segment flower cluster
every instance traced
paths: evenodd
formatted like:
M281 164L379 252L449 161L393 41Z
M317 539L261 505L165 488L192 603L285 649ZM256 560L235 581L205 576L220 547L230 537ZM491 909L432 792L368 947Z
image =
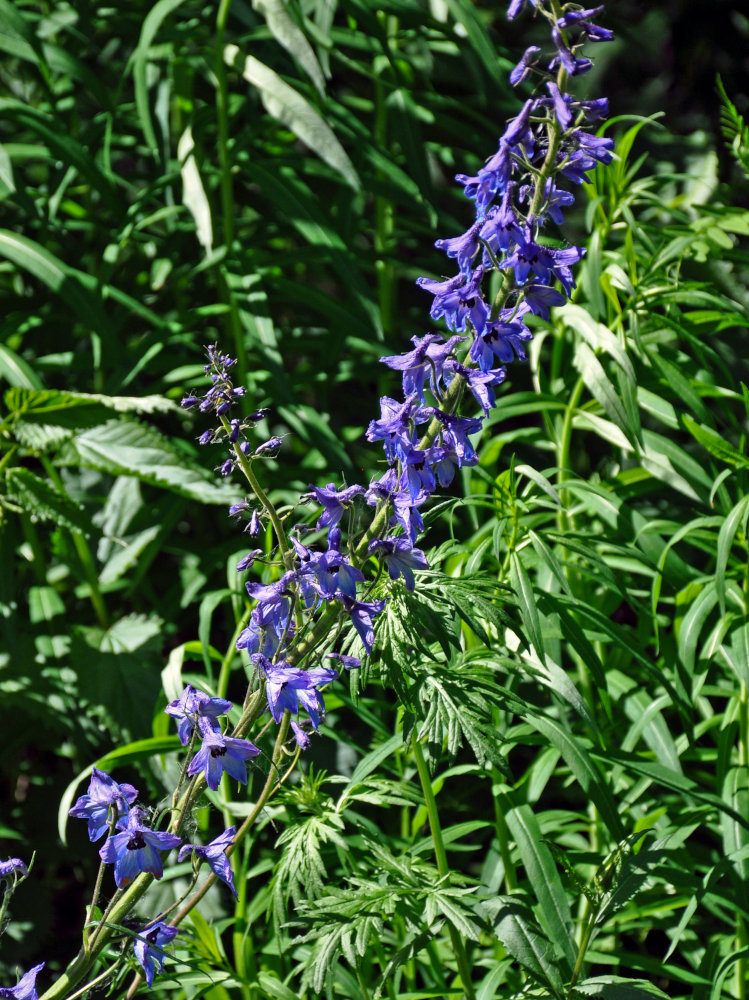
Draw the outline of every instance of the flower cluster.
M434 333L412 337L412 350L380 360L401 374L403 398L382 397L380 417L369 422L366 440L382 443L389 468L365 490L361 485L313 487L302 499L320 504L315 530L327 530L327 549L311 549L292 533L275 583L246 583L255 608L236 645L264 675L270 711L277 722L283 709L296 715L302 706L316 729L321 708L317 689L336 675L317 666L303 672L287 661L294 644L323 605L337 607L340 618L347 616L369 654L374 640L373 621L386 602L362 598L358 591L369 584L363 571L368 557L375 557L393 580L402 577L409 591L415 587L414 571L429 568L424 554L415 544L424 527L421 509L435 489L449 485L458 469L478 463L473 440L496 403L496 390L506 378L506 364L526 358L524 346L533 336L527 322L531 314L548 320L551 307L565 303L575 285L572 269L585 254L579 246L555 246L543 233L549 223L559 225L575 197L562 183L580 184L596 164L612 160L612 140L595 136L587 128L607 115L606 100L577 101L566 92L568 79L586 72L593 63L579 52L584 41L608 41L612 33L592 22L602 8L585 9L551 0L513 0L507 15L514 18L527 3L550 23L551 45L546 55L538 45L529 47L509 77L514 86L533 77L539 85L500 137L497 150L473 176L459 174L456 179L475 207L475 219L464 234L436 241L436 246L457 263L458 273L451 277L418 279L418 284L433 296L430 315L448 326L449 337ZM377 511L363 542L343 544L341 524L348 510L360 497ZM456 411L466 389L481 410L479 416L462 416ZM499 278L500 290L493 302L486 297L492 272ZM239 561L238 570L250 567L260 552L256 549ZM231 509L233 515L250 506L246 501ZM248 455L250 446L243 443L234 447Z
M160 880L164 870L162 854L179 846L178 862L192 854L195 871L203 861L237 896L227 852L232 845L236 831L233 825L207 845L185 844L176 832L154 830L148 823L145 810L135 804L139 793L131 784L117 782L102 770L93 768L88 791L80 796L69 812L71 816L87 820L89 839L93 842L108 834L107 839L99 852L102 862L114 865L114 877L118 889L125 889L140 873L148 873ZM243 783L247 780L245 761L260 752L250 741L223 735L218 718L231 710L233 704L225 699L213 697L188 685L181 696L166 707L166 713L177 719L179 741L191 751L197 738L202 744L187 765L186 774L194 776L203 772L209 788L216 790L224 772ZM164 956L162 946L172 941L179 930L157 918L138 932L133 950L151 987L155 971L162 969ZM21 859L12 859L0 865L0 876L27 870ZM25 1000L27 994L0 991L0 996L13 996ZM25 976L15 991L39 970L41 966ZM36 994L28 993L29 1000L35 1000Z

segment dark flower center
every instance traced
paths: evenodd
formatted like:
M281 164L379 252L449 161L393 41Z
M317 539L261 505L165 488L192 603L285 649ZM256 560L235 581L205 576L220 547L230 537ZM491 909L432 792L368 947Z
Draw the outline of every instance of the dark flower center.
M226 748L222 746L217 746L215 747L211 747L210 751L211 757L215 758L223 756L226 754Z
M139 830L133 836L126 845L128 850L138 850L146 847L146 842L142 834Z

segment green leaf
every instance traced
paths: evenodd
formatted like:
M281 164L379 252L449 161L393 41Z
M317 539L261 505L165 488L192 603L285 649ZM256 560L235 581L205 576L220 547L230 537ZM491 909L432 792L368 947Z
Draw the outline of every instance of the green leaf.
M624 828L611 790L602 774L588 753L589 744L562 728L560 724L547 716L542 716L530 711L525 716L533 726L543 733L560 752L564 760L590 800L595 802L613 840L621 840L624 835Z
M237 45L227 45L224 52L225 63L239 69L244 79L258 90L263 104L270 115L283 123L314 152L341 174L348 184L357 192L361 187L361 182L351 161L330 127L306 99L288 84L272 69L251 55L243 57Z
M659 1000L668 1000L668 996L652 983L638 979L627 979L611 975L607 975L588 979L578 983L575 989L585 996L599 997L603 1000L647 1000L647 998L659 998Z
M4 344L0 344L0 378L3 378L13 386L37 390L42 390L42 382L27 362Z
M219 482L212 474L199 466L168 439L154 430L134 421L124 420L112 420L77 434L75 438L64 445L58 460L61 464L86 466L117 476L134 476L141 480L198 501L210 504L229 504L239 501L241 492L231 484Z
M213 229L210 206L196 161L195 148L191 127L187 126L179 140L177 150L183 187L183 202L194 219L197 238L207 254L211 252L213 245Z
M252 0L252 6L262 14L273 36L297 61L307 74L322 97L325 91L325 82L323 74L314 52L305 35L289 15L287 0Z
M91 530L91 520L84 508L46 479L42 479L24 467L12 467L7 474L8 486L17 503L35 518L60 524L72 530L79 531L88 536Z
M745 495L732 509L721 526L718 537L716 557L715 579L721 614L726 615L726 583L725 578L728 562L736 534L740 525L742 534L746 539L747 525L749 518L749 495Z
M345 805L345 801L350 792L376 769L403 744L403 737L398 732L383 744L376 748L359 761L348 782L340 794L336 808L339 813Z
M528 804L506 809L505 817L507 824L516 843L528 878L537 902L536 911L538 918L551 945L556 947L566 960L569 974L574 966L576 958L572 919L567 898L551 853L545 843L535 815Z
M39 244L26 237L7 230L0 230L0 254L45 284L65 301L79 320L92 330L101 334L107 331L110 325L105 316L100 299L95 290L95 281L88 275L65 264Z
M84 146L61 128L58 123L43 112L19 101L0 99L0 115L6 120L33 131L41 141L58 159L74 168L110 206L114 205L117 197L111 178L104 174Z
M749 468L749 458L735 448L722 436L716 432L697 423L686 414L682 414L682 419L684 426L701 445L712 455L720 460L742 468Z
M563 996L563 981L555 961L554 949L548 940L535 924L530 913L526 912L519 902L508 897L498 901L502 903L494 928L497 936L508 951L537 981L546 986L558 997Z
M132 58L136 106L146 142L153 154L158 153L158 144L153 126L148 96L147 71L149 49L164 20L185 1L183 0L158 0L144 18L138 43Z

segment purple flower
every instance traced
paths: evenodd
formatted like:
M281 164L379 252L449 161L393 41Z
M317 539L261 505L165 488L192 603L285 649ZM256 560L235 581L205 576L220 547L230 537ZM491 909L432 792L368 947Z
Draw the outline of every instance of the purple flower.
M523 235L511 204L516 186L515 182L509 182L506 188L500 206L490 209L486 216L480 232L481 238L495 255L501 251L505 251ZM489 261L489 255L485 253L484 263L488 265Z
M603 11L604 7L601 5L591 9L568 12L557 21L557 27L563 31L571 27L580 28L585 37L592 42L600 42L613 40L614 36L613 31L591 23L590 19Z
M329 529L329 549L325 554L316 553L309 558L302 572L314 576L317 581L317 589L324 598L332 599L338 590L352 598L356 597L356 585L365 579L364 574L345 559L340 550L341 538L340 529L336 526Z
M402 458L402 472L399 485L408 490L412 501L423 491L430 495L435 489L436 485L434 470L434 465L443 459L443 450L440 446L432 446L426 449L411 447L404 451Z
M516 86L525 80L529 74L536 57L542 50L536 46L530 46L524 53L521 59L510 73L509 80L512 86Z
M187 773L192 776L204 770L206 782L210 789L217 790L224 771L240 783L245 784L247 780L245 761L259 754L260 750L249 741L225 736L212 730L206 724L200 724L204 742L188 766Z
M44 961L28 971L14 987L0 987L0 998L8 998L8 1000L38 1000L38 996L35 983L38 974L44 966Z
M429 565L422 550L414 548L406 538L390 538L382 540L373 540L370 544L368 550L370 554L380 552L383 556L391 579L395 580L402 575L408 590L413 591L415 587L414 569L428 569Z
M478 266L468 282L461 273L450 281L439 282L423 277L418 279L416 284L435 295L430 311L430 316L437 320L443 316L447 327L457 332L465 331L467 322L471 323L475 330L482 331L489 316L489 307L482 297L481 284L485 270L485 266Z
M114 875L118 888L125 888L140 872L149 872L159 879L163 876L163 865L159 851L167 851L179 845L181 841L178 836L165 832L152 831L143 823L144 813L137 807L133 807L126 818L120 819L117 825L123 832L112 835L98 853L105 863L114 863L115 867Z
M206 846L194 844L186 844L181 847L178 856L178 861L183 861L191 852L197 858L207 863L215 875L227 884L236 899L238 894L235 887L233 873L226 852L227 848L232 844L236 831L235 826L231 826Z
M469 277L472 269L471 264L479 249L479 231L483 221L479 219L463 234L457 237L445 239L438 239L435 243L436 248L444 251L449 258L456 258L460 271Z
M317 530L327 527L331 527L339 523L344 512L356 496L364 492L363 488L358 485L347 487L339 491L335 489L335 484L331 482L321 489L310 485L311 493L305 494L303 498L314 498L323 508L323 512L319 518L316 525Z
M478 363L481 371L487 372L493 368L495 357L504 364L514 361L516 356L520 360L525 360L526 356L521 343L532 339L531 331L517 318L510 322L506 322L501 318L511 310L503 310L497 320L488 326L484 333L477 337L471 347L470 356L471 360Z
M294 593L289 586L298 580L298 573L292 570L285 573L279 581L269 585L263 585L258 583L246 582L246 589L249 596L259 602L254 610L257 614L256 620L258 625L266 626L270 625L278 631L282 632L290 617Z
M560 126L564 130L568 129L572 121L572 114L569 104L569 98L565 95L563 95L554 81L547 81L547 88L551 95L556 116Z
M343 601L344 607L350 615L352 622L358 633L364 645L366 652L370 653L374 643L374 634L373 617L382 612L386 604L386 600L373 601L368 603L354 601L344 596Z
M542 284L532 283L524 287L524 300L532 313L539 316L548 321L550 317L550 308L565 303L565 296L555 288Z
M19 858L11 858L5 862L0 862L0 879L6 878L10 875L24 877L28 875L28 870L24 861Z
M154 925L140 932L134 944L134 952L137 959L144 971L147 984L149 988L152 986L155 973L163 971L164 954L162 946L171 942L179 932L178 928L160 921Z
M420 402L424 403L424 384L428 375L433 393L435 389L435 375L438 380L444 363L452 352L456 343L465 339L454 335L446 343L441 335L428 334L423 337L412 336L412 342L415 346L413 350L402 355L383 357L379 360L391 368L403 371L403 390L405 397L415 393ZM421 282L429 279L420 279Z
M239 560L236 566L237 571L241 572L251 567L258 556L263 555L263 550L259 549L254 549Z
M358 657L337 653L326 653L325 657L337 660L347 669L357 668L361 666L361 661Z
M518 240L518 249L500 265L504 268L513 268L516 282L521 286L527 281L529 274L533 273L540 284L549 285L555 279L559 280L568 296L575 285L570 265L578 263L585 254L585 249L574 247L556 250L540 245L533 238L530 224Z
M495 406L496 400L493 387L503 382L506 376L506 370L502 368L491 369L487 371L467 367L451 359L446 364L444 370L445 381L448 385L452 380L451 376L458 374L464 378L471 392L486 416L488 416L490 409Z
M228 700L210 696L188 684L179 699L171 702L166 708L164 712L178 720L178 736L183 746L188 745L194 729L201 718L210 720L214 729L219 730L218 716L228 713L232 707L232 702Z
M428 417L423 416L423 411L415 406L416 397L413 393L402 403L389 397L381 397L380 401L381 409L381 419L370 421L366 433L366 439L371 442L382 439L387 457L391 461L400 456L403 445L412 441L412 422L424 422Z
M112 816L118 821L128 814L129 808L137 798L138 792L132 785L125 783L121 785L104 772L93 767L88 792L80 797L69 811L70 816L88 820L88 833L90 841L94 842L106 833ZM114 813L109 812L113 807Z
M507 13L508 19L514 19L524 8L528 1L533 7L538 6L538 0L512 0L509 6Z
M288 626L272 622L266 625L260 624L258 607L252 611L249 625L242 632L237 639L236 644L237 650L245 649L250 656L260 653L270 656L274 655L278 649L281 640L285 635L285 641L293 637L294 631L293 626Z
M339 677L336 670L322 667L305 670L292 667L283 660L266 668L266 694L270 711L275 722L280 722L285 711L289 711L293 716L298 714L300 704L306 710L315 729L319 726L320 717L324 714L324 703L322 697L316 688L327 684Z
M300 749L305 750L309 749L311 744L310 737L301 724L291 719L290 725L297 744Z

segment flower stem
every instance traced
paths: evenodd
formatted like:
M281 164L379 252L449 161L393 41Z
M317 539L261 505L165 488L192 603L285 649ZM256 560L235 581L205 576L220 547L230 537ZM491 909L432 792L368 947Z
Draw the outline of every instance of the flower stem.
M429 773L420 743L414 734L412 742L415 759L424 798L435 851L435 859L440 876L445 877L450 874L435 798ZM447 926L462 985L466 1000L476 1000L467 957L461 936L452 923L447 919Z

